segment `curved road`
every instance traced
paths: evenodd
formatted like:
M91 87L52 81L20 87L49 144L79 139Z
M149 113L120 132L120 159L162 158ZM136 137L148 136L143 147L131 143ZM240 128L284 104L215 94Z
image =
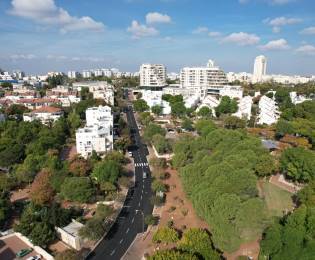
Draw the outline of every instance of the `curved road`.
M153 207L150 202L151 194L151 178L150 171L146 157L148 153L147 147L141 143L140 137L138 129L131 106L129 106L126 112L128 124L131 129L131 137L134 142L133 156L135 165L135 186L129 190L124 206L114 225L106 236L88 257L88 259L99 260L109 259L112 260L120 259L126 252L138 233L144 232L145 228L144 223L144 216L152 214ZM148 177L143 176L144 171Z

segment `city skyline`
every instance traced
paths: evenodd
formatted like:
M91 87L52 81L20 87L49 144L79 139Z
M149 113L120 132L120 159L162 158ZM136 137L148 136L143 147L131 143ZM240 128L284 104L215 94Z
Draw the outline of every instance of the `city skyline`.
M183 67L204 64L210 57L225 71L245 71L251 73L255 57L262 54L268 58L268 74L278 73L289 74L314 75L315 36L315 21L311 12L315 6L310 0L233 0L216 3L209 3L205 1L180 0L134 0L104 1L96 0L87 2L80 0L75 4L59 0L5 0L0 3L0 31L2 36L0 55L0 68L6 70L21 69L28 73L42 73L53 70L58 71L79 70L102 67L117 67L123 71L138 71L140 65L144 62L165 64L169 72L178 72Z

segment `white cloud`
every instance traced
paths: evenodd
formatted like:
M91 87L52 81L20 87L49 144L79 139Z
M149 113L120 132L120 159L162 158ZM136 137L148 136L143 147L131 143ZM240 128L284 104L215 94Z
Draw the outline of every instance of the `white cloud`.
M239 33L233 33L223 38L222 42L225 43L235 43L241 46L252 45L253 45L257 44L260 40L260 39L257 35L253 34L250 34L242 32L237 32Z
M37 57L33 54L13 54L9 57L13 60L31 60L36 58Z
M163 14L156 12L151 12L146 15L146 23L148 24L165 23L171 23L171 17L165 14Z
M195 30L194 29L192 33L195 34L201 34L206 33L210 30L208 28L204 26L199 26L201 27L197 27Z
M266 51L273 50L286 50L290 49L290 47L285 39L279 39L277 40L269 41L267 44L259 46L260 49L263 50L268 50Z
M309 27L302 30L301 33L303 34L307 34L311 35L315 34L315 26L311 27Z
M307 55L315 55L315 46L311 45L304 45L300 46L300 47L296 49L296 52L301 53Z
M83 30L98 31L102 31L105 27L103 23L97 22L90 17L86 16L80 17L71 16L67 11L62 8L56 6L54 0L11 0L12 9L8 12L13 15L33 20L35 22L40 24L51 25L55 25L59 27L61 32L65 33L69 31L78 31Z
M212 31L207 34L211 37L219 37L223 34L221 32L213 31Z
M159 33L160 32L153 27L151 27L144 25L141 24L135 20L133 20L130 27L127 28L127 31L131 33L133 37L133 38L138 39L144 37L157 36Z
M299 18L288 18L283 16L281 17L277 17L273 19L267 18L263 20L263 22L271 26L274 33L278 33L281 31L281 27L283 26L296 24L302 22L303 20Z

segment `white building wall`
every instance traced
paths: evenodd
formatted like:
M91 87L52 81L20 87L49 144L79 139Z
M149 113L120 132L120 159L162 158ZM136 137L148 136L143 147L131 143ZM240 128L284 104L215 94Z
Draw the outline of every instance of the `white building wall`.
M162 87L166 86L166 69L164 65L160 64L142 64L140 67L140 86L143 87Z

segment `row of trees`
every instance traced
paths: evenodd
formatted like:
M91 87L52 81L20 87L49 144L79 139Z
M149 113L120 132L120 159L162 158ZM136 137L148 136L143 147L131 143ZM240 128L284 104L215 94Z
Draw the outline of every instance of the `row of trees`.
M176 248L168 250L164 250L158 251L148 258L151 260L158 260L162 259L173 260L183 260L187 259L191 260L194 259L198 260L209 259L213 260L220 259L220 255L214 248L211 241L210 236L205 230L194 228L189 229L184 232L181 238L176 230L172 228L168 227L162 227L157 230L153 237L153 243L164 243L168 244L171 243L176 244Z

